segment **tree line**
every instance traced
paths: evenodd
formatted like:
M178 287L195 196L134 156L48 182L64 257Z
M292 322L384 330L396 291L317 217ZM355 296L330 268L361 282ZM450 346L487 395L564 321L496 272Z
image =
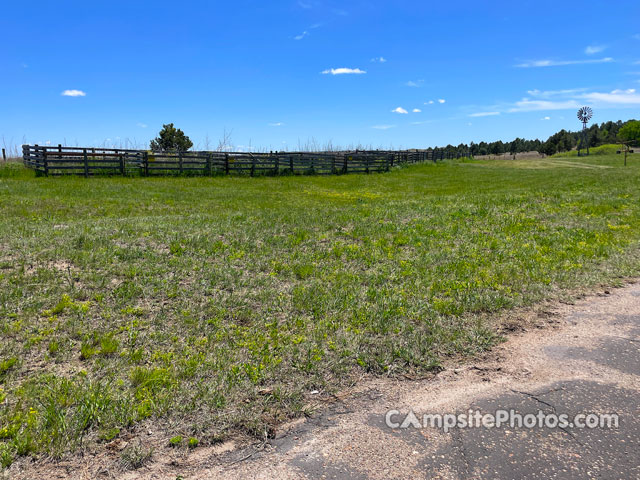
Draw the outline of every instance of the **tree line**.
M586 148L587 144L582 145L582 131L568 131L563 129L552 135L544 142L539 139L532 140L517 138L510 142L497 141L493 142L483 142L467 144L461 144L457 146L448 145L443 149L448 152L460 153L473 156L510 154L515 155L519 153L535 151L543 155L552 155L556 153L567 152L577 147ZM619 136L621 130L626 126L626 131L640 123L632 119L626 122L620 121L609 121L591 125L587 130L587 143L590 148L618 142L623 138ZM625 140L639 140L636 138L629 138L623 135Z

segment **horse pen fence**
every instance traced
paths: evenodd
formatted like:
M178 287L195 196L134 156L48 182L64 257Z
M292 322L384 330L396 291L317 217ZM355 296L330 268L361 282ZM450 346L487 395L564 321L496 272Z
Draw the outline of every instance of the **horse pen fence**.
M385 172L398 165L465 157L461 152L442 149L432 149L421 151L365 151L343 152L281 152L259 153L237 152L157 152L126 149L23 145L23 160L25 165L44 175L81 175L87 177L97 175L138 175L142 176L165 175L218 175L241 174L251 176L289 174L336 174Z

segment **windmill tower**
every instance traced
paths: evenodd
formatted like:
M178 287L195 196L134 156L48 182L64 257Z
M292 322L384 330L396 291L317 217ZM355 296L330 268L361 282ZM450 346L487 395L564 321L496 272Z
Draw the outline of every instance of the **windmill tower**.
M586 145L586 155L589 156L589 148L587 136L587 125L588 121L592 118L593 112L591 108L586 106L579 109L577 113L577 118L581 121L583 125L582 132L582 139L579 145L578 150L578 156L581 156L581 148Z

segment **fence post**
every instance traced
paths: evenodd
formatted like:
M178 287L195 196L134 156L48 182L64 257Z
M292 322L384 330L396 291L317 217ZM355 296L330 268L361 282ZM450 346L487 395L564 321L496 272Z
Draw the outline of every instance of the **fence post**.
M6 163L7 158L6 157L6 153L5 148L2 148L2 153L3 159Z
M336 170L335 165L336 159L335 155L332 155L331 173L334 174L336 173Z
M250 176L252 177L254 176L255 166L255 158L250 152L249 154L251 157L251 165Z
M84 169L84 175L86 179L89 175L89 167L88 162L87 149L83 149Z
M45 176L48 176L49 171L48 166L48 162L46 153L46 149L42 149L42 154L44 169ZM38 145L35 145L36 154L37 156L38 146Z
M180 151L178 152L179 158L179 173L182 174L183 174L183 156L182 151Z
M290 155L289 157L290 171L292 175L294 172L293 155Z
M120 172L122 176L125 176L125 168L124 155L121 153L119 156L119 158Z
M148 153L146 150L143 154L143 174L144 176L148 176Z
M225 153L225 174L229 175L229 157L228 153Z
M212 154L210 153L208 153L206 163L206 174L209 176L213 175L212 174Z
M275 163L274 161L275 165L274 170L275 175L278 175L279 171L279 156L277 151L276 150Z
M369 158L367 154L365 157L365 169L367 174L369 174Z
M347 173L348 171L348 154L344 154L343 167L343 173Z

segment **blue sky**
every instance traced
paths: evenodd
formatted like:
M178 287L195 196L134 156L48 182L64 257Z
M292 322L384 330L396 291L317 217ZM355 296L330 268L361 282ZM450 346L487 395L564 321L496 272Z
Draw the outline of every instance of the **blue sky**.
M117 1L103 2L9 2L3 7L0 90L0 132L6 144L36 143L98 145L145 145L165 123L174 122L201 148L216 147L226 128L235 149L297 149L299 145L365 145L375 147L421 147L523 137L544 139L561 128L580 129L574 111L583 104L594 107L594 121L640 118L640 1L401 1L350 1L316 0L207 2Z

